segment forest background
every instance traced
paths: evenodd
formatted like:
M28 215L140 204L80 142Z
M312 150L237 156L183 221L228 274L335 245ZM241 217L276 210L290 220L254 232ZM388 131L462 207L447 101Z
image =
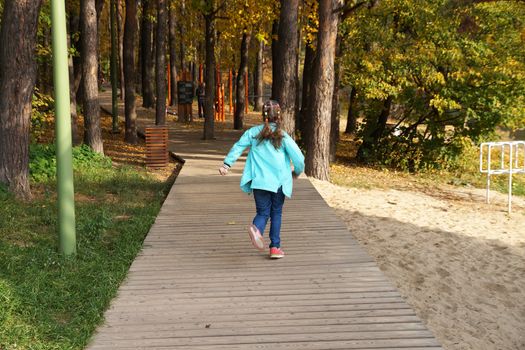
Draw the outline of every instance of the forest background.
M134 166L144 145L138 136L137 106L154 110L156 124L166 123L165 109L177 106L177 76L186 75L196 89L200 79L206 82L205 120L179 119L177 127L201 127L203 138L213 140L215 129L214 110L218 76L227 87L231 71L232 127L241 130L250 125L246 112L259 111L264 100L274 98L283 106L283 128L297 139L306 155L308 176L358 187L372 187L400 183L396 176L410 179L400 187L413 187L414 182L426 188L441 183L481 187L485 183L478 170L478 144L483 141L518 137L525 124L525 1L443 0L140 0L67 0L71 112L79 250L75 261L63 260L57 252L54 127L50 4L49 0L0 0L0 204L0 348L83 348L96 327L141 244L160 207L170 183ZM118 96L125 105L125 112L117 126L121 134L111 134L113 126L100 110L99 93L110 90L111 72L116 76ZM525 195L525 181L517 176L512 192ZM115 155L115 145L132 160L122 165ZM505 178L497 178L493 186L507 192ZM112 22L116 36L111 41ZM112 70L112 52L117 61ZM248 80L248 99L244 91Z

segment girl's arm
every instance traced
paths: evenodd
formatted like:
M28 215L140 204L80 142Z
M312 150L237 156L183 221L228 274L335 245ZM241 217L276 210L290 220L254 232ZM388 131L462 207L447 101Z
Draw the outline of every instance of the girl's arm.
M297 175L300 175L304 170L304 156L299 148L293 139L287 134L284 135L283 141L286 153L288 154L293 164L294 170L293 172Z
M252 138L250 130L247 130L241 137L232 147L228 154L224 160L224 164L228 167L232 167L237 160L242 154L246 148L251 146L251 142Z

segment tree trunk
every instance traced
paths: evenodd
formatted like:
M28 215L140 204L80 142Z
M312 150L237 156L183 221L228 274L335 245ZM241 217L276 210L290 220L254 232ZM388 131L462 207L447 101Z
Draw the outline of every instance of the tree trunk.
M214 69L215 65L215 20L214 15L211 13L205 15L205 39L206 61L205 97L204 112L205 116L203 138L205 140L214 139L214 111L215 89L215 73ZM207 0L207 5L213 10L215 7L214 0Z
M359 148L357 152L357 159L361 161L367 161L374 150L374 147L378 144L379 140L383 137L391 107L392 103L392 98L390 95L384 102L380 113L375 124L371 127L363 138L363 141Z
M110 65L110 75L112 91L112 133L119 133L119 121L118 98L118 79L119 75L118 64L118 45L117 41L116 18L117 14L116 10L117 6L116 0L110 0L110 30L111 42Z
M100 64L100 48L98 28L100 27L100 20L102 16L103 7L104 7L105 0L96 0L95 7L96 7L97 21L97 55L98 63L97 67L98 71L97 75L99 88L102 86L103 80L103 73L102 68Z
M340 138L340 105L339 101L340 79L341 69L340 65L341 47L341 35L337 32L336 47L335 59L334 68L334 83L332 101L331 125L330 144L330 160L331 162L335 161L336 157L337 144Z
M18 198L29 199L31 195L29 181L29 151L31 104L36 77L36 68L35 55L36 37L41 0L5 0L0 32L0 96L0 184L6 185L9 191L13 192Z
M254 111L261 111L263 105L264 81L263 68L264 60L263 56L264 50L264 43L261 39L258 43L258 49L256 59L256 67L254 73Z
M98 69L97 46L97 17L95 4L95 0L81 0L81 23L82 33L81 37L82 45L82 55L83 91L84 97L83 101L84 109L84 122L85 128L84 139L84 143L91 147L94 151L103 154L103 144L100 120L100 110L98 96L98 81L97 77Z
M78 75L79 78L82 74L76 74L76 70L81 71L80 64L75 68L74 57L70 54L68 64L69 62L69 72L70 94L71 127L72 139L72 144L76 145L80 143L78 132L78 120L77 107L76 92L81 79L76 80ZM79 26L79 16L71 11L69 14L69 20L68 47L78 47L78 42L75 42L73 39L74 34L77 33Z
M311 99L312 103L309 113L311 113L312 127L309 139L306 161L306 174L321 180L329 180L330 133L331 116L334 81L334 64L336 40L339 14L333 10L341 6L341 0L319 0L319 28L317 38L317 54L312 81L316 83L311 85Z
M98 26L101 17L105 1L106 0L96 0L96 5L95 3L96 8L97 18L97 24Z
M124 101L124 94L125 96L124 89L125 89L124 84L124 76L123 43L123 39L122 16L121 0L117 0L117 14L116 18L117 18L118 41L119 53L119 76L120 81L119 85L120 89L120 99Z
M356 132L357 130L357 117L355 111L355 101L357 93L357 90L353 86L350 93L349 102L349 104L347 116L347 122L345 132L347 134L352 134Z
M170 68L170 76L171 94L170 98L171 106L177 105L177 67L176 44L176 20L175 11L171 5L168 5L169 11L169 42L170 62L169 60Z
M167 16L166 0L157 0L157 32L156 55L156 89L157 93L156 110L156 125L165 125L166 121L166 97L167 93L166 74L166 38Z
M195 61L192 62L192 73L193 83L194 91L198 85L198 68L197 59L195 56Z
M135 40L135 44L134 42L136 52L135 53L135 89L136 95L144 96L142 94L143 89L142 84L142 80L143 76L142 71L143 63L141 47L142 43L141 32L142 34L142 17L138 17L138 12L137 12L137 28ZM150 50L152 66L149 67L150 71L150 81L154 86L154 42L154 37L152 37L151 42L153 43ZM140 10L141 14L143 14L139 7L143 0L137 0L137 11ZM151 31L154 31L153 26ZM151 89L154 90L153 86ZM153 108L154 101L152 106Z
M245 82L245 78L248 73L248 63L249 47L251 36L249 33L243 33L241 45L240 64L238 73L237 77L236 92L236 100L234 120L234 129L239 130L243 129L243 123L245 115L245 109L248 102L246 99L245 90L246 89Z
M312 76L316 54L313 47L313 43L307 43L305 49L305 54L303 70L302 102L300 117L300 121L299 125L301 134L301 140L303 145L308 145L309 133L311 129L311 113L309 113L309 105L311 102L310 97Z
M135 88L135 39L137 31L137 0L126 0L126 14L124 31L123 50L125 85L125 141L132 144L137 144L136 113Z
M187 69L185 62L185 49L184 40L180 40L180 49L179 47L180 62L181 72L183 72ZM181 8L180 12L181 18L185 18L186 12L186 8L185 1L183 0L181 2ZM183 22L179 22L179 29L180 37L181 39L185 37L185 30ZM206 2L208 3L211 1L207 0Z
M302 50L303 43L301 26L298 24L298 30L297 34L298 40L298 46L296 52L296 59L297 63L296 68L296 72L295 76L296 80L295 84L296 86L295 109L294 113L295 121L295 131L299 130L300 126L301 110L301 100L302 94L301 83L300 74L301 76L300 65L300 58ZM301 0L300 5L302 8L304 5L305 0Z
M274 72L277 74L274 76L275 84L275 90L272 94L279 103L281 108L281 112L282 128L293 137L295 133L295 109L296 101L297 61L297 51L299 46L297 33L298 29L298 8L299 0L281 0L281 8L277 44L278 55Z
M152 1L156 0L143 0L141 32L141 37L140 44L142 88L143 107L152 109L155 103L154 86L154 71L155 69L153 59L154 56L153 51L153 24L150 18L152 15Z
M276 99L275 92L276 94L276 84L278 83L277 68L277 64L279 60L278 41L279 22L278 19L275 19L272 24L272 39L271 43L272 63L272 86L271 99L274 100Z

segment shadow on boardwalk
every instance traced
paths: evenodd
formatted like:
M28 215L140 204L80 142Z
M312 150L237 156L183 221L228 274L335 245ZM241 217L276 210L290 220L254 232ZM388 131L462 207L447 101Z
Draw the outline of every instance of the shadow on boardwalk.
M94 337L88 349L357 349L373 348L404 349L440 349L438 343L378 268L372 258L362 249L307 179L303 178L295 183L294 198L285 203L282 237L287 257L278 261L269 260L266 253L260 253L252 248L245 228L253 217L254 207L252 198L241 192L238 185L241 164L236 166L237 171L232 176L219 177L217 168L232 141L239 136L239 132L218 132L217 141L209 142L200 140L198 132L180 132L173 130L171 143L173 150L187 160L144 244L144 248L131 267L129 275L105 316L106 321Z

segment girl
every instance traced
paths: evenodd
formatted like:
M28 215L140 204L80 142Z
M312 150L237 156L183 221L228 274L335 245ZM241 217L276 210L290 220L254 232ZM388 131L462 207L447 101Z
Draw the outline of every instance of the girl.
M270 100L264 104L262 109L264 124L253 127L246 131L234 145L226 157L223 165L219 169L220 175L226 175L231 167L246 148L250 147L245 167L241 179L240 186L243 191L249 193L253 192L256 206L256 215L248 230L253 246L260 250L264 250L264 240L262 236L264 232L268 219L271 219L270 232L270 258L276 259L284 257L284 253L280 246L280 236L282 209L284 202L285 196L290 198L292 193L293 179L304 171L304 157L299 148L292 138L280 128L280 106L276 101Z

